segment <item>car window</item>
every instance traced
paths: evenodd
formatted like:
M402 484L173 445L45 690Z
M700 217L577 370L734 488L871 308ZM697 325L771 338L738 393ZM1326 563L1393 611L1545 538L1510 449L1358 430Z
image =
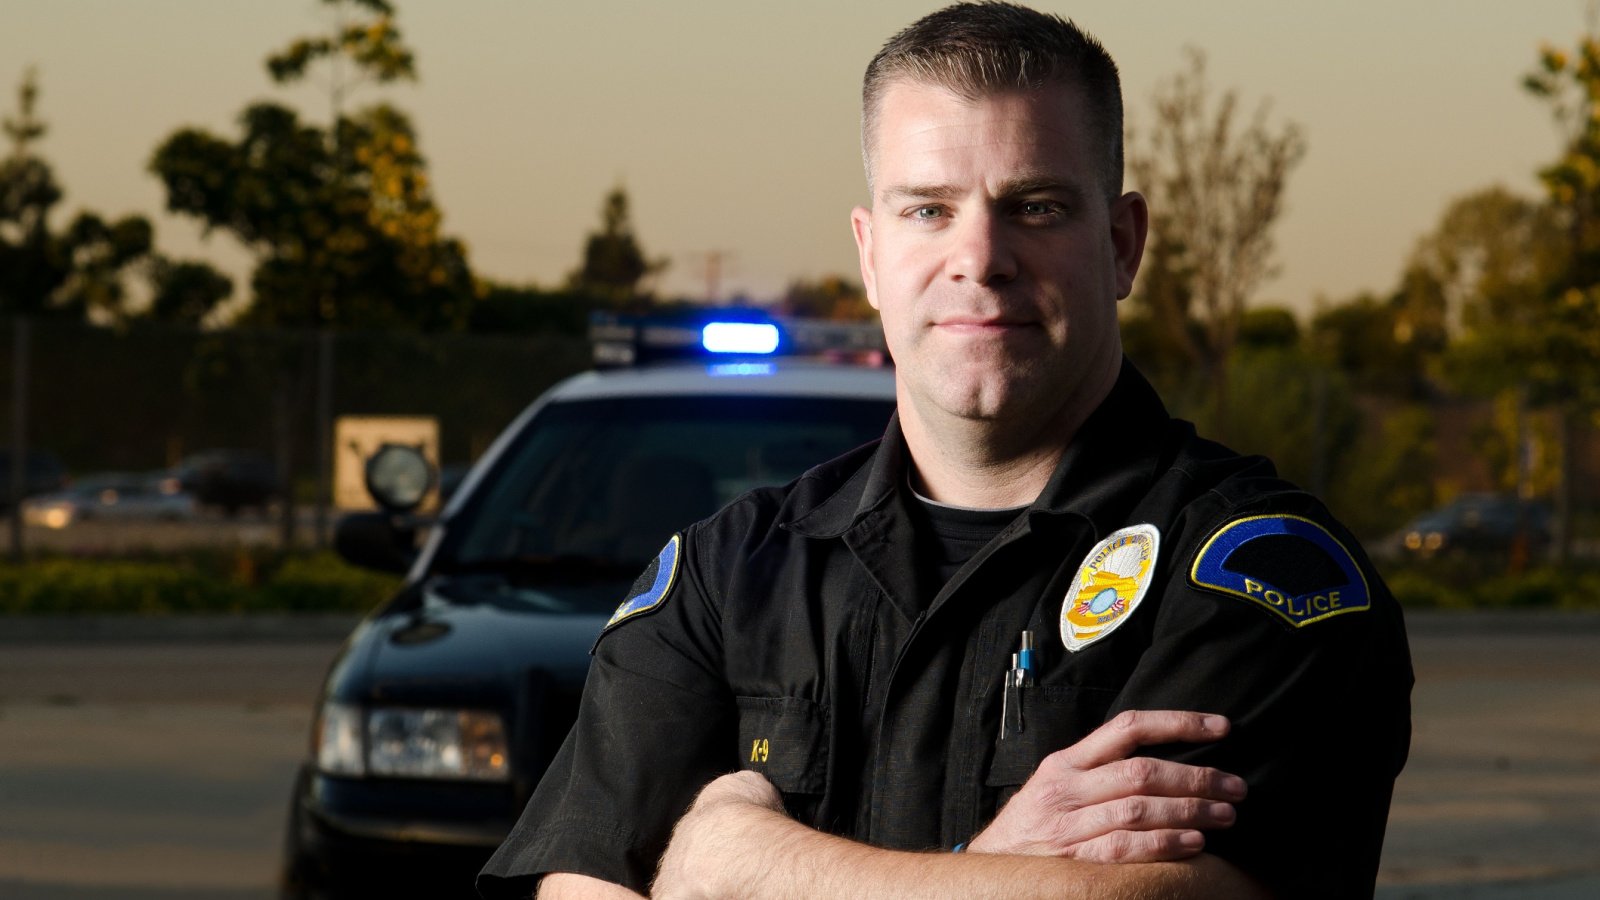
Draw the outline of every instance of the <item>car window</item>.
M651 559L674 531L709 515L752 487L788 482L812 466L882 435L893 406L889 400L750 397L672 398L649 397L557 403L537 416L450 522L438 562L443 569L523 564L530 568L578 559L637 572Z

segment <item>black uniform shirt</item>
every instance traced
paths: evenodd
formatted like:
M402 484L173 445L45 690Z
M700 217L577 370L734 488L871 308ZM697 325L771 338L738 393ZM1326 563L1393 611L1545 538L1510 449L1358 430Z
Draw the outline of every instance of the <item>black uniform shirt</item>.
M890 849L947 849L978 832L1048 753L1074 743L1123 709L1183 709L1225 714L1234 729L1219 743L1146 748L1144 754L1221 768L1245 778L1250 790L1233 827L1208 834L1207 851L1226 858L1289 897L1371 896L1393 784L1408 751L1411 670L1400 613L1355 543L1316 500L1275 477L1271 465L1196 438L1189 424L1170 418L1145 380L1126 363L1115 389L1079 431L1041 496L945 582L920 569L904 446L895 422L882 441L815 469L785 488L755 491L675 538L598 641L577 723L514 830L478 879L485 896L526 896L539 873L571 870L645 891L674 824L706 781L739 768L761 771L782 793L787 810L804 824ZM1062 609L1092 548L1129 525L1154 525L1160 541L1147 594L1108 634L1072 653L1058 635ZM1036 684L1019 692L1024 730L1000 740L1003 681L1024 628L1039 636ZM1333 543L1249 530L1288 521Z

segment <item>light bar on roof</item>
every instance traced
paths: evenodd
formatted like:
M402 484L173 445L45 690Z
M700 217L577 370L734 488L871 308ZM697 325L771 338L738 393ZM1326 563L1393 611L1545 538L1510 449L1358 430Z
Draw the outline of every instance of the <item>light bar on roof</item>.
M714 322L704 325L701 334L701 345L709 353L763 355L775 353L780 343L780 333L775 325L767 323L731 322Z

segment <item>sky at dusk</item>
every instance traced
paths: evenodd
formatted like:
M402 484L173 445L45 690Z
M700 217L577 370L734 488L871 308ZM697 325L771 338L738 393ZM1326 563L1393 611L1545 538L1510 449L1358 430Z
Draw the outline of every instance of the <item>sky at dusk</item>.
M386 99L413 115L448 233L464 239L480 277L554 285L577 265L584 235L598 224L601 197L618 181L630 190L638 236L648 253L671 261L657 288L668 295L704 295L708 253L723 256L721 292L770 299L794 278L858 273L847 213L865 198L857 139L859 74L885 38L939 3L731 0L553 3L536 0L398 0L398 25L417 55L419 82L357 92L352 107ZM1497 183L1529 195L1538 191L1534 170L1556 154L1558 136L1546 109L1519 89L1543 41L1569 47L1583 30L1589 4L1581 0L1347 0L1338 4L1275 0L1085 0L1036 4L1073 19L1104 42L1121 67L1130 119L1137 128L1155 86L1181 69L1186 45L1206 52L1213 89L1237 88L1247 110L1270 98L1272 122L1295 121L1305 130L1310 152L1292 175L1277 241L1281 273L1256 299L1309 312L1318 300L1393 289L1406 255L1452 198ZM225 234L203 240L195 223L162 214L162 188L144 169L155 145L180 126L200 126L233 138L237 114L251 101L276 98L321 123L328 115L327 93L314 86L280 89L267 77L261 60L294 37L323 30L329 20L322 4L306 0L0 0L0 82L8 115L24 68L38 66L48 135L39 147L67 192L56 225L85 206L111 216L142 212L156 221L158 248L172 257L201 257L229 271L245 291L250 257Z

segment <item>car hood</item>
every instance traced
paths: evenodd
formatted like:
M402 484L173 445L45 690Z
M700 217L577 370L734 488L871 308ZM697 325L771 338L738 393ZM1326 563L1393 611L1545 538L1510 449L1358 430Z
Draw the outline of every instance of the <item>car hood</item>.
M330 678L329 693L341 700L405 706L507 707L530 681L553 682L575 689L580 687L589 667L589 651L606 620L604 615L544 612L502 600L495 580L435 578L407 589L411 596L368 619L352 636Z

